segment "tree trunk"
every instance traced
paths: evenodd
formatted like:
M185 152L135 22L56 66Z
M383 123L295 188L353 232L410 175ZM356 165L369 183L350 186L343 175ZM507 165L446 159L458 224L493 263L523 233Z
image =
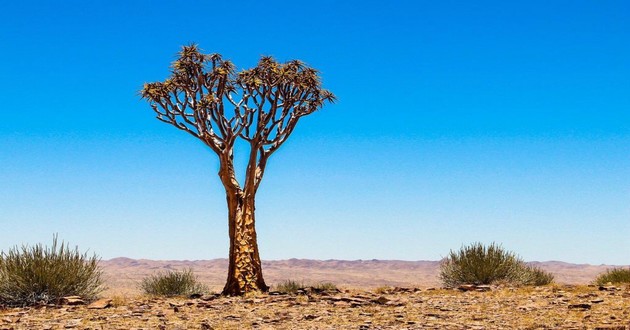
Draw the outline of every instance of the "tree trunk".
M226 189L227 195L230 245L229 256L229 265L227 281L223 291L223 295L239 296L249 292L258 291L266 292L269 288L264 282L256 235L254 209L255 211L255 195L245 196L244 192L240 189Z

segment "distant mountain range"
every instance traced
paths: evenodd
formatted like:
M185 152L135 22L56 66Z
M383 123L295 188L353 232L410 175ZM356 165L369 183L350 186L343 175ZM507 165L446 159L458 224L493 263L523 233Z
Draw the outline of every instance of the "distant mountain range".
M356 288L374 288L382 286L421 287L439 287L439 261L362 260L329 260L289 259L287 260L263 261L263 272L268 286L288 279L311 283L331 282L341 287ZM228 259L198 260L161 260L133 259L120 257L101 261L110 291L124 293L137 292L137 286L144 277L160 271L176 270L188 268L192 268L200 281L208 285L211 289L220 290L226 278L228 263ZM565 284L589 284L599 274L615 266L601 265L575 264L557 261L531 262L530 263L554 274L557 282Z

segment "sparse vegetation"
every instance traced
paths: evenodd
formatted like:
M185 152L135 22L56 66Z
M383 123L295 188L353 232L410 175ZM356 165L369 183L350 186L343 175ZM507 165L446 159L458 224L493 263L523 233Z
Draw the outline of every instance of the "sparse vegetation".
M279 283L274 287L275 291L288 294L295 294L301 289L305 289L312 288L315 292L328 291L336 291L338 290L337 286L333 283L329 282L323 282L312 285L308 285L303 282L299 281L291 280L286 280Z
M520 284L527 285L535 286L539 286L551 284L554 280L554 275L537 267L527 265L522 268L521 273L520 280Z
M612 268L601 274L596 278L595 283L599 285L604 285L608 283L618 284L623 283L630 283L630 268Z
M293 280L285 280L285 281L278 283L275 287L275 291L288 294L296 294L299 289L304 288L304 283Z
M456 286L462 284L491 284L497 282L502 282L519 285L545 285L553 282L553 275L536 267L528 266L514 253L505 250L499 245L493 243L488 246L478 243L474 243L470 245L462 247L458 252L450 251L449 256L442 261L440 272L440 278L445 286Z
M312 286L317 290L324 291L337 291L338 289L336 285L334 283L330 282L321 282L323 283L318 283Z
M146 294L158 296L174 297L175 296L189 296L193 294L202 294L208 292L208 288L204 285L198 282L197 278L194 274L191 268L180 271L175 271L159 272L143 279L140 285L141 290Z
M94 300L103 289L102 272L98 264L99 258L95 255L88 257L87 253L81 254L77 248L71 250L68 245L62 241L59 246L56 234L51 247L46 247L42 245L16 247L0 254L0 305L17 306L28 306L53 303L58 303L63 296L80 296L85 300Z

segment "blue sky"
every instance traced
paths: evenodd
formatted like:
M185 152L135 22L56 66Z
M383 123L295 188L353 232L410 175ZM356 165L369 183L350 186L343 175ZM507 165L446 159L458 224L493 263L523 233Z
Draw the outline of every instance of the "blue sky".
M226 205L215 155L190 136L156 120L149 106L136 95L144 82L164 80L180 46L194 42L207 52L218 52L241 68L252 67L261 55L272 55L281 61L300 59L320 70L324 86L337 94L339 101L302 120L288 142L271 159L257 199L257 225L262 258L371 259L436 260L465 243L497 241L527 260L558 260L580 263L630 264L630 3L626 1L472 1L344 1L242 1L238 2L178 1L24 1L5 3L0 14L0 205L0 248L51 241L53 233L106 259L120 256L157 259L208 259L228 256Z

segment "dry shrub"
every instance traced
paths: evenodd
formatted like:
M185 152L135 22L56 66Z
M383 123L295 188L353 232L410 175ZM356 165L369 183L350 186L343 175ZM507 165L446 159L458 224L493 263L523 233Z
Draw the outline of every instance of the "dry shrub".
M176 296L189 296L193 294L203 294L208 292L208 288L200 283L198 281L191 268L180 271L174 271L160 272L151 276L144 278L140 285L141 290L145 293L150 295L171 297Z
M517 285L545 285L553 282L553 275L538 268L526 265L517 255L502 248L502 246L493 243L488 246L478 243L474 243L463 247L457 252L451 250L448 257L443 260L440 266L440 278L445 286L453 287L463 284L491 284L497 282L511 283Z
M95 299L99 293L103 291L102 271L98 264L99 258L95 255L88 257L87 253L81 254L76 247L72 251L64 241L58 246L57 236L55 234L51 248L41 245L16 247L0 254L0 304L11 306L27 306L54 303L58 303L62 297L77 295L88 301Z
M619 284L626 283L630 283L630 268L626 269L622 268L612 268L601 274L596 278L595 283L599 285L604 285L608 283Z

